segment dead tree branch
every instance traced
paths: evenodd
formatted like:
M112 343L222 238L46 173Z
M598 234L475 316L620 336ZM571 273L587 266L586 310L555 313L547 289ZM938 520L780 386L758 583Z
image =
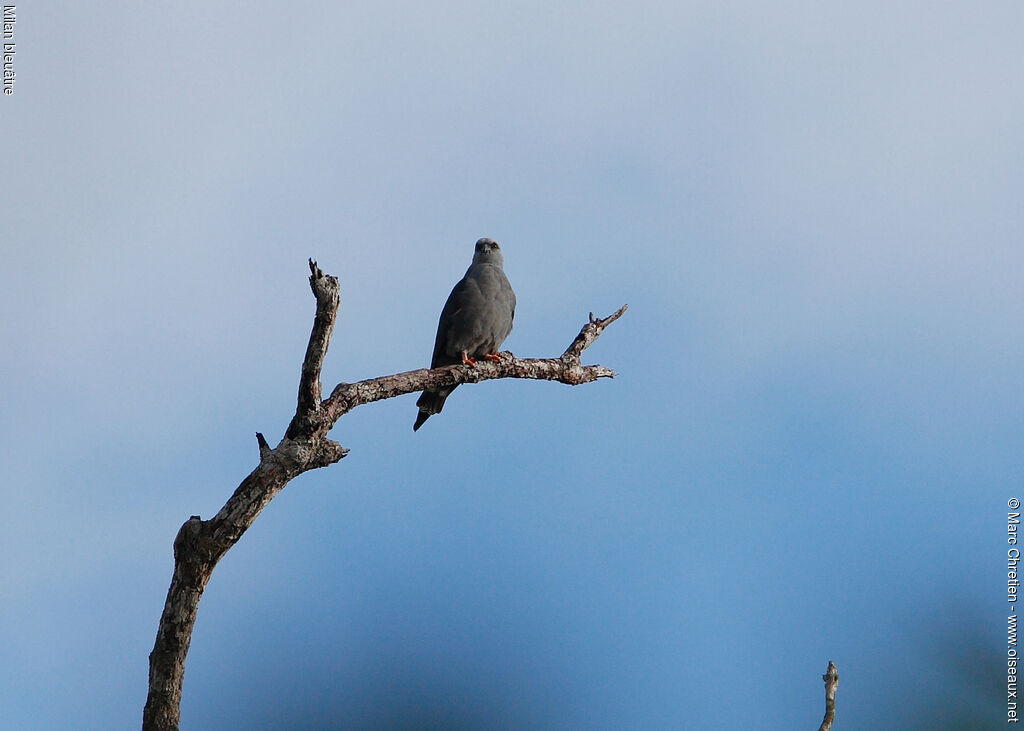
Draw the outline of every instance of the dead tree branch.
M819 731L830 731L835 717L835 699L839 678L837 669L833 662L829 661L827 672L822 677L825 683L826 709L824 717L819 729Z
M500 361L417 370L336 386L327 400L322 400L321 371L336 321L340 303L338 279L323 273L310 259L310 285L316 300L316 313L301 372L296 411L280 443L273 449L261 433L256 433L260 464L245 478L218 513L208 521L194 515L183 524L174 541L174 569L150 661L148 696L143 715L143 731L167 731L178 728L185 664L200 599L216 564L245 532L274 497L298 474L340 461L349 451L326 437L338 418L360 405L418 391L500 378L523 378L549 380L576 385L616 374L605 366L580 364L581 354L627 309L625 305L606 319L591 317L561 357L548 359L517 359L510 353L502 353Z

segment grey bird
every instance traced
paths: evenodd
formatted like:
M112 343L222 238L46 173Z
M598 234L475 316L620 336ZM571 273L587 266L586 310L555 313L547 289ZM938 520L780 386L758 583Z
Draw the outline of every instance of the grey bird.
M431 362L431 368L461 363L472 364L480 357L495 361L499 360L498 349L512 330L516 302L516 298L511 286L503 271L503 256L498 243L490 238L481 238L476 243L472 263L461 280L455 285L441 312ZM456 386L441 389L423 391L416 403L419 411L412 430L416 431L432 415L440 413L447 398Z

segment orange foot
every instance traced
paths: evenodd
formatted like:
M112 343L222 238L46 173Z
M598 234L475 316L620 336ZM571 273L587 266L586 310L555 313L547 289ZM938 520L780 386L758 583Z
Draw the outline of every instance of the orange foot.
M469 365L475 365L476 361L475 358L469 357L466 351L462 351L462 363Z
M489 361L496 362L500 362L501 358L499 353L495 352L496 353L488 353L484 355L484 358Z

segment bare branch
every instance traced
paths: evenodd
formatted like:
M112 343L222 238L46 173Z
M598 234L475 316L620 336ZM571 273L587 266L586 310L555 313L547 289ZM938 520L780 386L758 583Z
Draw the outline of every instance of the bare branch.
M317 302L316 314L302 367L296 414L286 433L287 437L294 438L311 427L312 416L320 407L322 389L320 377L323 362L327 352L334 327L340 302L338 278L324 274L313 259L309 259L310 285Z
M214 517L205 521L194 515L182 525L174 542L174 571L150 659L149 692L143 716L143 731L168 731L178 728L185 664L200 599L216 564L241 537L267 505L296 475L340 461L349 451L326 436L338 418L359 405L417 391L499 378L524 378L554 380L574 385L616 375L604 366L580 365L580 354L599 337L605 327L623 314L625 306L606 319L591 318L560 359L517 359L510 353L503 353L500 362L479 362L475 367L462 365L416 370L335 387L329 399L322 401L321 371L340 305L338 279L324 274L310 258L310 285L318 304L301 372L296 411L279 445L272 449L262 434L257 433L260 461Z
M180 707L185 661L200 599L209 577L209 572L203 564L202 552L190 549L202 529L202 522L199 516L192 516L180 529L174 543L175 567L153 650L150 656L149 693L144 711L143 729L178 729L180 715Z
M598 365L580 365L580 354L596 340L608 325L624 313L629 305L625 305L615 313L605 319L595 319L593 315L561 357L545 359L517 358L510 352L502 352L500 362L479 361L474 365L459 364L431 369L422 369L370 379L351 384L338 384L323 404L322 415L332 425L340 417L360 405L426 389L434 390L460 384L503 378L514 378L557 381L570 385L577 385L616 375L611 369Z
M830 731L835 717L835 700L839 677L836 667L832 661L829 661L827 672L822 677L825 683L826 709L823 721L819 728L819 731Z

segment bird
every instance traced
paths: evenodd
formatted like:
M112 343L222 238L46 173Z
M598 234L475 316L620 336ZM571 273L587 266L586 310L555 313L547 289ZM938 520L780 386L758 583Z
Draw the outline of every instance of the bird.
M499 244L491 238L481 238L476 242L472 262L464 276L453 288L440 314L430 368L461 363L475 365L476 359L482 357L487 360L499 361L498 349L512 330L516 303L515 294L503 270L503 255ZM457 386L453 385L441 389L423 391L416 403L419 410L413 428L416 432L431 415L440 413L447 398Z

